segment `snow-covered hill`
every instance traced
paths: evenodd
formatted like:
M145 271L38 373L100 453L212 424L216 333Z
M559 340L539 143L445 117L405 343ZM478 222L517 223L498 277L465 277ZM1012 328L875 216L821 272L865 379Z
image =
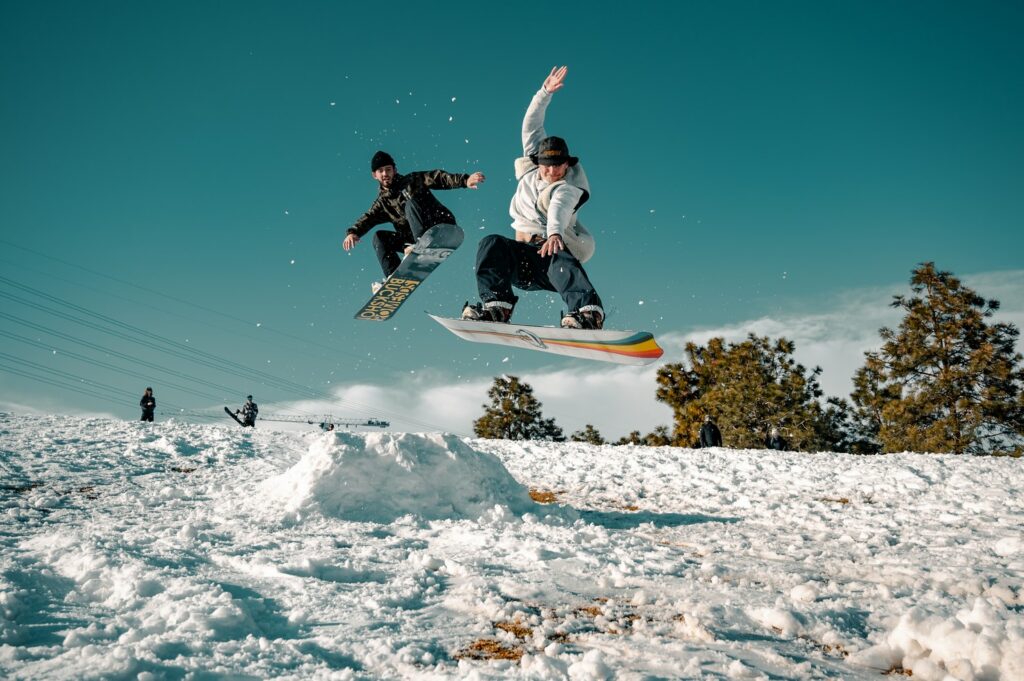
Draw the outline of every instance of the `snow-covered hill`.
M910 455L880 457L483 441L440 435L243 431L236 427L0 415L0 676L11 678L571 678L814 678L875 679L889 670L912 672L915 679L1024 680L1024 474L1021 460Z

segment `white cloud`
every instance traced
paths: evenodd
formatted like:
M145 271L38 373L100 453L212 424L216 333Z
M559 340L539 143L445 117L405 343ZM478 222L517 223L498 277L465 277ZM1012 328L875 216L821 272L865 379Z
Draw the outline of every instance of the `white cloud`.
M826 304L830 311L751 320L723 327L667 334L658 338L665 350L664 362L680 361L687 341L703 344L716 335L731 341L743 340L749 333L773 337L785 336L796 344L795 358L809 369L818 365L824 370L819 380L827 396L847 396L852 388L852 376L863 363L864 353L881 345L877 330L883 326L895 327L900 321L899 311L889 307L893 295L911 293L906 282L879 287L849 291ZM595 425L607 439L616 439L636 429L646 434L659 425L672 425L671 410L655 399L657 364L647 367L625 367L595 363L564 368L553 362L547 369L515 373L533 388L545 417L553 417L567 435L589 423ZM467 435L472 434L472 422L482 414L493 375L460 380L440 371L410 378L401 383L387 386L359 385L337 389L337 403L293 403L276 407L303 413L323 413L343 408L351 412L388 419L394 431L444 430ZM964 283L986 298L997 298L1004 304L994 319L1024 326L1024 270L963 276Z

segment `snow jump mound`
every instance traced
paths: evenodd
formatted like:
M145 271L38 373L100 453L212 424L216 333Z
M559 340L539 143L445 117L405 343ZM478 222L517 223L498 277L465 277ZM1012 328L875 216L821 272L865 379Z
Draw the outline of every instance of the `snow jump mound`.
M475 519L496 505L507 506L513 513L522 514L536 509L526 489L515 480L496 456L472 449L456 436L448 434L356 433L333 433L315 442L304 456L290 469L264 483L267 493L285 503L287 512L301 516L313 512L346 520L388 523L408 513L427 519Z

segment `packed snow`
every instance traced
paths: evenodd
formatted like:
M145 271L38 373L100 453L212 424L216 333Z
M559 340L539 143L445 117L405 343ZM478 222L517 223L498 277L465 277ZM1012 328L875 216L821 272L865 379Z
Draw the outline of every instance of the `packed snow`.
M0 414L0 513L0 677L22 679L291 678L295 679L504 678L548 679L789 678L877 679L882 674L912 674L914 679L1024 680L1024 473L1019 459L904 454L874 457L717 449L701 450L463 439L445 434L279 432L177 422L155 423Z

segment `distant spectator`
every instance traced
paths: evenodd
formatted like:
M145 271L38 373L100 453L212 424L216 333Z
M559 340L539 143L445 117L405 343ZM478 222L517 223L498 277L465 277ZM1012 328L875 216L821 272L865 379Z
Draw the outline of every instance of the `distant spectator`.
M718 447L722 446L722 438L719 428L710 415L706 415L699 432L699 444L701 448L712 447Z
M156 403L152 387L147 387L139 403L142 410L140 421L153 422L155 413Z
M781 435L777 427L772 427L765 441L766 448L780 451L784 451L788 450L788 443Z
M242 418L242 425L245 427L255 427L255 423L258 415L258 406L253 400L252 395L248 395L246 402L240 410L236 410L235 414L241 414Z

